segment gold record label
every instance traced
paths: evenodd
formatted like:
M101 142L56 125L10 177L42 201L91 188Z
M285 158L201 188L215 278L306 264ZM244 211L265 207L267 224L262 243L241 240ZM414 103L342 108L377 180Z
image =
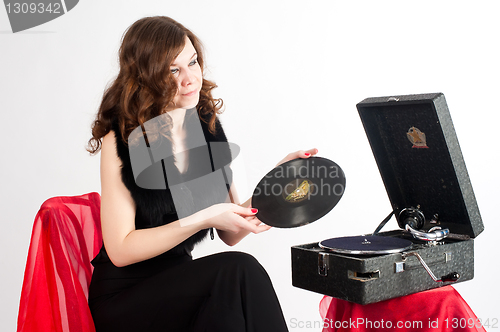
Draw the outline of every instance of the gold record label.
M299 180L295 179L286 185L285 189L283 192L286 201L289 202L294 203L302 201L307 198L308 198L310 191L311 184L308 180L304 180L297 186Z
M426 143L426 135L416 127L412 127L408 130L407 135L407 137L409 141L413 144L412 148L428 148L427 144Z

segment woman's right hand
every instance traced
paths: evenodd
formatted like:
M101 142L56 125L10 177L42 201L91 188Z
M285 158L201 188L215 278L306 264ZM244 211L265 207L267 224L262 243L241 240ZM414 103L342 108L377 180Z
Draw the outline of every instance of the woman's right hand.
M216 204L195 214L197 218L205 221L207 227L213 227L219 230L231 232L236 234L243 230L245 230L256 234L267 230L272 227L261 223L255 215L258 211L254 208L247 208L231 203L222 203L220 204Z

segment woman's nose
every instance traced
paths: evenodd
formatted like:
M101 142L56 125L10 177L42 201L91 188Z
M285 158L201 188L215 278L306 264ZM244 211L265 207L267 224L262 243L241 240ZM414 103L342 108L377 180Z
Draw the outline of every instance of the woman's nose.
M195 75L189 70L185 70L181 78L181 83L184 87L185 86L192 84L195 80Z

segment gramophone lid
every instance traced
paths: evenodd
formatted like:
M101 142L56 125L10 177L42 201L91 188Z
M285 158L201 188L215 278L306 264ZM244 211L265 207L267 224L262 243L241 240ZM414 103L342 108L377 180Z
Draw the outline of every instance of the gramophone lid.
M450 233L465 234L475 238L484 228L465 164L444 95L440 93L430 94L369 98L356 105L395 214L406 208L419 207L428 222L432 220L435 225L450 229Z

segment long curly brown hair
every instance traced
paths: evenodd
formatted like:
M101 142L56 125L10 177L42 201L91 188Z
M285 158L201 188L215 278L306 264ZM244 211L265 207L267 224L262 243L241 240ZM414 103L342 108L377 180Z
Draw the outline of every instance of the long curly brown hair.
M103 137L111 130L113 121L117 121L125 144L129 135L136 127L141 126L147 121L160 115L163 109L173 103L173 99L177 93L177 82L170 70L170 66L183 49L185 45L185 37L189 38L195 48L200 67L204 70L204 60L202 44L192 32L171 18L163 16L143 18L131 25L124 34L119 52L120 71L116 78L105 92L98 112L92 127L92 138L89 140L87 150L94 155L100 150ZM197 110L200 118L207 123L210 131L215 134L216 115L220 113L223 103L221 99L213 99L211 91L218 86L213 82L203 79Z

